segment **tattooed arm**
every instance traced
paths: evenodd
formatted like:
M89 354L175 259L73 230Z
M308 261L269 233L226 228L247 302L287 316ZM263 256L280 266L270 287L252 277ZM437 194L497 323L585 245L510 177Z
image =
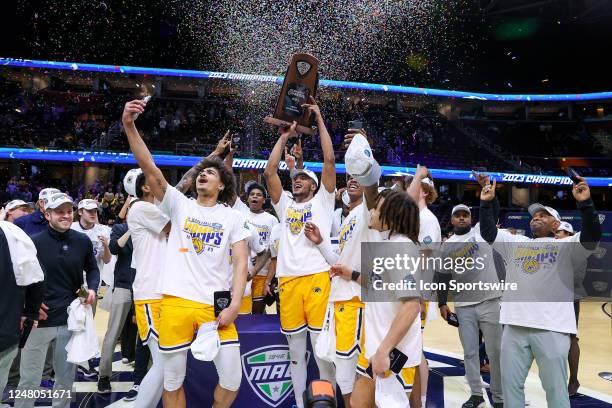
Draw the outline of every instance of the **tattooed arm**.
M225 134L219 141L214 151L209 155L205 157L201 160L185 173L179 182L175 187L178 190L183 193L186 193L192 185L193 181L197 176L203 169L204 161L215 156L222 157L231 141L231 137L229 129Z

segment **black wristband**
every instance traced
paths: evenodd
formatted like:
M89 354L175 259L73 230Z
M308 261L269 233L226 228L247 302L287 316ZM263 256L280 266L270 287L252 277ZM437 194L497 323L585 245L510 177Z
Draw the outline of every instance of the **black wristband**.
M353 271L351 275L351 280L353 281L357 281L359 278L361 274L361 273L357 271Z

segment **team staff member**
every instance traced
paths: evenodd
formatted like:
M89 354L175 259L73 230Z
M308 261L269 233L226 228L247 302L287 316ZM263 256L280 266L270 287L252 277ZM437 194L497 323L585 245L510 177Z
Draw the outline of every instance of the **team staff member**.
M128 141L155 199L161 202L160 209L167 215L174 226L170 232L160 288L163 296L160 315L159 347L162 355L164 370L164 407L184 407L186 403L182 384L186 373L187 353L196 329L203 324L217 322L221 346L214 360L219 377L219 383L214 391L214 406L219 407L229 407L235 399L240 385L242 372L238 337L234 322L238 314L246 283L248 250L246 242L250 232L245 226L246 221L240 213L228 207L227 201L235 192L235 178L219 158L206 159L193 185L198 199L190 199L168 184L161 171L155 164L134 123L135 118L145 110L145 101L135 100L126 104L122 118ZM230 304L215 318L213 303L215 292L229 291L231 286L232 290ZM232 253L233 277L230 268L229 249Z
M573 260L588 257L596 247L601 238L601 227L586 181L580 177L580 182L573 185L572 191L581 215L583 230L574 236L555 240L554 233L558 230L561 221L558 212L552 208L533 203L528 209L532 217L530 224L533 239L498 229L493 212L496 182L482 189L481 195L480 218L481 236L503 256L506 263L506 283L517 283L517 291L504 291L499 322L504 325L501 348L502 383L505 408L523 408L525 404L524 383L534 359L537 363L548 406L556 408L570 408L568 393L567 360L570 347L570 335L576 333L576 322L572 301L542 301L559 299L559 294L568 292L572 288L573 280L571 266Z
M29 214L29 205L25 202L21 200L13 200L8 202L4 208L0 210L0 221L4 220L13 223L18 219Z
M47 229L48 222L44 215L45 211L45 199L56 193L61 192L55 188L45 188L40 191L38 200L36 205L37 209L31 214L19 218L15 220L15 224L25 231L30 236L32 236Z
M112 374L112 359L117 337L118 339L132 305L132 286L135 275L135 271L131 266L133 247L127 223L120 223L113 226L111 233L109 247L111 254L116 255L117 259L114 270L114 277L111 308L110 309L107 329L102 346L99 372L98 393L111 393L110 377Z
M474 290L455 293L454 302L459 323L459 335L464 354L465 375L472 394L461 408L477 408L485 405L485 401L480 373L479 331L482 331L491 368L491 376L490 389L493 396L493 408L503 408L503 398L500 365L500 354L502 327L499 323L499 315L501 291ZM463 270L448 269L440 271L440 280L448 285L451 279L465 284L480 282L499 283L498 275L495 267L492 249L480 236L479 229L471 227L471 211L468 206L461 204L452 208L451 215L451 222L453 226L453 235L441 245L441 259L454 259L461 258L482 259L485 263L484 268L475 268ZM447 320L451 311L446 302L447 290L438 290L438 303L442 317Z
M39 386L48 345L52 340L56 341L53 365L55 376L54 390L71 390L75 375L75 365L67 361L66 346L71 336L67 326L68 313L67 309L71 302L77 298L77 293L83 284L84 272L87 278L87 288L98 288L100 275L96 261L93 255L93 247L91 241L84 235L70 228L73 218L73 203L70 197L63 193L57 193L45 199L45 216L49 223L47 230L35 235L32 239L38 252L37 256L45 272L46 283L44 301L41 307L44 311L39 319L38 328L32 331L23 350L20 366L20 380L18 388L22 390L37 388ZM18 399L14 407L24 408L34 406L34 400ZM62 394L65 399L53 399L53 407L67 407L71 402ZM92 304L96 297L96 290L88 289L84 303Z
M21 228L25 233L31 237L34 235L47 229L48 222L44 215L45 209L45 199L53 194L61 192L55 188L44 188L39 193L39 198L36 204L37 209L32 214L26 215L15 220L14 224ZM53 373L53 357L55 344L53 341L49 347L49 351L46 358L43 376L43 382L52 383ZM14 360L10 371L8 383L9 387L16 387L19 381L19 369L21 350L19 350L17 356Z
M36 249L31 239L19 228L6 221L0 221L0 310L2 310L2 318L0 322L0 389L4 390L6 386L10 367L17 354L22 328L27 317L32 323L33 327L38 326L39 310L44 294L44 275L36 255Z
M287 337L291 358L291 376L298 407L302 408L303 402L300 397L306 388L307 370L306 360L307 344L307 329L311 337L311 345L315 344L323 325L330 291L329 265L316 246L304 235L304 226L308 221L316 224L321 231L321 235L326 237L330 235L334 207L336 178L334 153L331 139L315 100L311 96L310 103L303 106L315 119L319 131L324 160L320 187L318 179L314 172L304 169L296 169L291 173L293 197L283 190L278 171L279 164L288 139L296 135L295 130L297 123L284 130L271 152L264 174L273 206L281 221L280 242L276 275L279 279L281 330ZM334 382L335 378L333 365L315 356L321 378Z

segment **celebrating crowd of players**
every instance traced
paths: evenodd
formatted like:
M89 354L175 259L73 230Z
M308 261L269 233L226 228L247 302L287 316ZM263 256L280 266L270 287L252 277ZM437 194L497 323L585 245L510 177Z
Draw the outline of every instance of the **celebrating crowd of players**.
M587 183L583 179L572 187L582 219L583 231L573 234L554 209L535 204L530 207L533 240L497 228L498 208L494 182L482 175L480 223L473 228L470 208L461 204L452 209L453 236L443 244L438 220L427 207L436 199L434 180L426 168L419 167L411 180L402 180L389 189L379 188L381 173L364 130L352 129L347 133L345 210L335 228L336 166L332 144L317 103L312 99L302 107L311 114L318 128L323 160L321 176L303 167L299 142L289 151L288 142L297 135L295 124L282 130L264 170L265 186L253 182L246 186L247 204L241 201L231 167L232 155L231 138L226 133L215 150L185 174L176 186L169 185L136 128L136 119L147 107L143 99L126 103L122 119L129 144L139 166L125 176L124 186L130 197L122 211L128 225L116 225L112 234L96 222L97 202L85 199L78 204L80 221L72 224L73 202L65 193L43 190L37 212L14 221L24 230L0 221L0 265L18 276L23 267L14 252L29 246L40 262L28 278L19 280L4 272L0 278L1 288L14 288L19 295L6 309L16 312L2 324L16 326L13 335L0 338L0 386L5 387L6 375L17 352L20 324L29 319L37 326L29 336L20 365L20 388L34 387L40 381L48 346L55 340L54 366L57 386L71 388L75 366L67 362L65 347L68 340L66 308L76 297L85 277L88 292L83 301L94 306L101 268L114 255L131 250L125 269L135 271L130 287L115 284L110 318L100 366L99 392L110 392L111 356L120 327L133 300L140 340L150 348L152 364L141 383L136 401L138 407L154 407L161 398L166 407L185 407L184 383L189 349L198 358L214 362L219 378L214 394L214 407L229 407L236 398L242 379L239 334L233 322L240 313L263 313L265 297L273 295L273 280L277 280L281 332L286 335L290 354L290 371L297 404L301 408L307 383L307 343L309 337L321 378L338 385L346 407L402 406L419 407L426 405L428 367L423 351L422 334L428 314L433 314L429 295L412 288L375 294L371 283L378 278L369 270L362 270L362 243L388 243L393 250L413 257L464 256L469 245L470 256L499 254L505 265L504 280L532 287L556 280L565 264L590 256L602 234ZM525 407L524 381L535 358L549 407L569 407L569 394L577 391L576 364L572 364L570 347L576 348L576 319L571 301L528 302L499 291L483 291L464 299L454 294L455 315L446 303L447 291L437 292L440 315L450 321L455 316L465 356L465 367L471 393L463 408L485 407L478 352L480 331L483 336L491 367L491 389L494 407ZM516 245L539 245L575 244L572 251L555 250L558 257L540 274L537 264L527 276L518 265ZM391 270L388 279L458 280L497 282L502 278L493 261L475 275L451 270L419 270L411 279L401 270ZM291 172L292 192L284 191L277 169L283 157ZM278 218L263 210L267 196ZM572 371L568 391L568 354ZM23 400L20 406L33 406L34 400ZM58 399L53 406L64 406L67 401ZM23 231L33 237L29 244ZM26 229L40 225L37 231Z

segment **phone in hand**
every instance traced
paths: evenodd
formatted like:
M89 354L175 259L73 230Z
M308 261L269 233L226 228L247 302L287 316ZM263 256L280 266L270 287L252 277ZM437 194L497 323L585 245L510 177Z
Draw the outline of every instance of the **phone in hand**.
M446 320L448 324L455 327L459 327L459 322L456 313L450 312L448 315Z
M363 129L363 121L359 120L355 120L353 121L349 121L348 128L349 129Z
M578 178L579 176L579 174L571 167L566 167L565 170L568 176L572 181L574 184L578 184L582 181Z
M389 353L390 363L390 370L396 374L399 374L406 363L409 357L401 351L395 348ZM368 367L365 372L373 379L373 373L371 363Z
M229 306L231 302L231 291L214 291L214 313L215 317L218 317L222 310L223 310Z
M19 346L18 344L19 349L23 349L32 330L34 321L27 317L23 324L23 330L20 337Z

